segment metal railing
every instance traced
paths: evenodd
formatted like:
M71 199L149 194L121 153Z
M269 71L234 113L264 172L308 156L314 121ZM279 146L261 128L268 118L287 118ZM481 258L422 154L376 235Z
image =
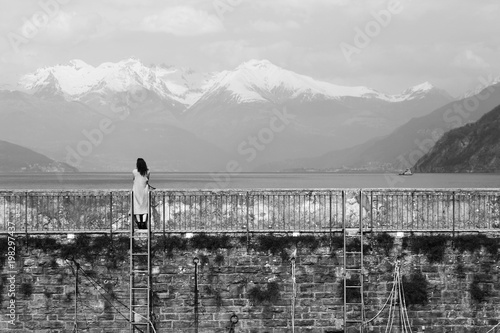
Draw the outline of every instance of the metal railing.
M151 195L152 216L151 227L154 232L176 233L181 232L328 232L341 230L344 219L347 226L358 227L361 219L365 231L500 231L500 189L433 190L419 189L368 189L360 190L322 189L318 190L245 190L209 191L197 190L153 191ZM15 233L50 233L97 232L116 233L129 231L130 191L2 191L0 195L0 233L6 233L14 227Z

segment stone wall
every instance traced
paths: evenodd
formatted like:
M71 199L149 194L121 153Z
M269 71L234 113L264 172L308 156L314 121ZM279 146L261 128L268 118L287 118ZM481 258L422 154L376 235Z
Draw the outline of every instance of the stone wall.
M237 315L239 320L233 332L292 332L291 302L293 293L290 254L297 249L296 274L295 332L343 332L343 281L341 236L323 235L294 237L276 234L272 236L251 235L248 243L245 236L205 237L188 240L179 236L164 239L162 235L155 235L153 267L153 298L157 332L195 332L194 295L194 257L199 258L199 283L198 332L230 332L230 316ZM74 239L50 235L16 240L15 268L4 261L2 275L2 321L9 321L9 277L15 272L15 323L0 322L0 330L11 332L73 332L76 300L78 332L130 332L127 320L129 299L128 239L114 236L112 240L105 236L78 236ZM394 264L400 259L402 275L408 280L415 272L426 278L428 303L408 305L408 314L413 332L486 332L500 321L500 294L498 246L498 239L464 238L461 242L448 238L431 238L405 247L401 238L394 239L367 234L365 248L365 289L366 319L372 318L384 305L392 287ZM366 332L384 332L388 318L388 308L366 327ZM81 266L77 282L79 295L75 298L75 263ZM397 317L393 325L400 326ZM416 295L420 290L411 290Z

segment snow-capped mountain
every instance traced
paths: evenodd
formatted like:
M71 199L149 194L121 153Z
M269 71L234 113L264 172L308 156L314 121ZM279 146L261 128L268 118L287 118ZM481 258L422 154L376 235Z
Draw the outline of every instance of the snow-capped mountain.
M98 118L104 116L111 119L116 128L95 151L102 151L100 158L109 170L111 163L128 160L133 142L142 142L141 147L153 147L147 142L156 142L158 149L149 153L155 157L160 150L163 158L171 163L175 155L180 166L186 160L197 168L207 165L215 165L224 153L232 154L249 172L259 165L290 158L317 156L332 150L349 147L388 133L410 119L427 114L453 100L450 95L426 82L404 90L399 94L391 95L363 86L348 87L320 80L279 67L266 60L252 60L241 64L234 69L213 73L206 73L163 65L146 66L137 59L128 59L116 63L106 62L95 67L80 60L73 60L66 64L42 68L23 77L19 83L22 88L31 92L35 98L63 109L86 107L89 113ZM276 110L289 115L292 120L271 138L263 136L263 141L272 140L263 147L257 143L254 148L251 141L275 124ZM147 91L140 103L131 103L130 98L137 89ZM85 127L70 132L76 135L67 138L67 142L75 142ZM114 106L125 106L124 114L116 114ZM81 121L64 119L60 120L73 124ZM33 148L35 143L25 142L25 146ZM240 159L245 156L251 159L251 163ZM122 150L118 151L111 143L116 143ZM172 147L166 150L160 147Z
M59 65L39 69L33 73L23 76L19 83L26 90L35 92L39 96L50 96L59 95L70 101L85 100L88 96L97 94L104 95L128 92L140 89L145 89L157 95L161 100L176 102L188 107L198 99L202 92L198 86L200 80L193 80L193 72L189 70L163 66L146 66L136 59L129 59L114 63L108 62L94 67L81 60L72 60L66 65Z
M278 67L266 60L252 60L242 64L231 71L224 71L214 75L200 99L184 112L185 118L191 129L204 139L230 151L245 151L246 144L265 127L269 125L269 118L273 118L273 110L286 108L293 120L283 132L273 136L272 144L264 147L257 145L262 151L256 154L255 163L264 163L281 156L318 155L336 148L345 148L388 133L413 117L422 116L453 100L450 95L426 82L404 90L396 95L385 94L364 86L347 87L319 80Z
M220 102L240 104L245 103L264 102L281 103L285 101L297 99L303 101L326 100L341 100L346 97L373 99L391 102L402 102L422 98L427 94L439 90L427 82L404 90L401 94L395 95L384 94L370 88L362 86L351 87L336 85L332 83L318 80L279 67L266 60L251 60L240 65L235 70L218 73L207 85L208 89L199 100L199 103L216 98ZM438 92L452 99L444 90Z
M112 93L121 93L141 88L153 92L163 100L179 103L188 108L197 103L216 98L220 102L241 104L245 103L264 102L281 103L288 100L312 101L317 100L341 100L347 97L371 99L393 102L402 102L421 98L430 93L439 91L443 96L448 94L434 87L428 82L406 89L401 94L393 95L385 94L364 86L348 87L322 81L281 68L266 60L252 60L244 63L232 70L215 73L198 73L192 70L167 66L146 66L136 59L132 58L115 63L107 62L95 67L80 60L71 60L69 64L43 68L22 77L19 83L21 87L40 96L61 96L70 101L83 100L90 95L95 94L106 95Z
M429 82L424 82L424 83L411 87L405 90L401 94L393 96L393 101L406 101L427 98L425 97L431 94L439 95L447 97L451 100L455 99L445 91L434 86Z
M480 80L481 84L477 86L477 87L466 92L458 99L462 99L474 96L478 94L486 88L489 87L493 86L499 83L500 83L500 76L493 78L492 76L485 80Z

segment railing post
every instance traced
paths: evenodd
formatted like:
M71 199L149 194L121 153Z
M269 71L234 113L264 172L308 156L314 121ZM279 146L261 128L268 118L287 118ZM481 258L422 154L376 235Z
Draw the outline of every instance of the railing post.
M332 225L332 191L329 191L329 226L330 230L329 234L330 238L330 253L332 253L333 249L333 244Z
M164 245L165 247L166 230L165 212L166 207L165 206L165 192L163 192L162 213L163 217L162 221L163 219L163 231ZM201 207L200 208L201 210Z
M360 233L363 228L362 229L363 219L363 193L361 188L359 191L359 221Z
M29 244L28 235L28 192L25 192L25 228L26 248Z
M346 205L345 190L342 190L342 225L344 229L345 227L345 219ZM342 231L345 232L345 230Z
M249 193L247 190L246 195L246 231L247 249L247 255L249 251Z
M109 212L110 220L110 238L112 242L113 232L113 192L110 192L110 208Z
M453 191L452 194L452 237L455 238L455 221L456 217L455 212L455 191Z
M415 191L412 191L411 194L411 212L410 210L411 218L411 229L415 228L414 227L414 203L415 199L414 197ZM418 196L417 197L418 199Z
M373 230L373 190L371 190L370 193L370 231L372 234Z

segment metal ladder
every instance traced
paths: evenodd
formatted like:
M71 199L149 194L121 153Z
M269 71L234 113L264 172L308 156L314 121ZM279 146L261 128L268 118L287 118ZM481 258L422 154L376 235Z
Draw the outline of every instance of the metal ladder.
M363 216L363 207L362 203L363 197L361 190L358 194L359 196L359 226L350 226L345 217L346 197L345 191L342 192L343 210L342 218L343 220L343 249L344 289L343 306L344 314L344 332L364 332L363 324L365 320L364 313L364 301L363 288L364 284L363 277L364 268L363 263L364 259L363 254L363 224L362 220Z
M130 263L129 267L130 281L130 301L129 305L130 313L129 317L131 333L139 332L144 333L149 333L153 332L151 313L151 222L151 202L150 193L148 196L148 215L146 223L147 229L136 229L133 208L133 192L131 192L131 208L130 231Z

